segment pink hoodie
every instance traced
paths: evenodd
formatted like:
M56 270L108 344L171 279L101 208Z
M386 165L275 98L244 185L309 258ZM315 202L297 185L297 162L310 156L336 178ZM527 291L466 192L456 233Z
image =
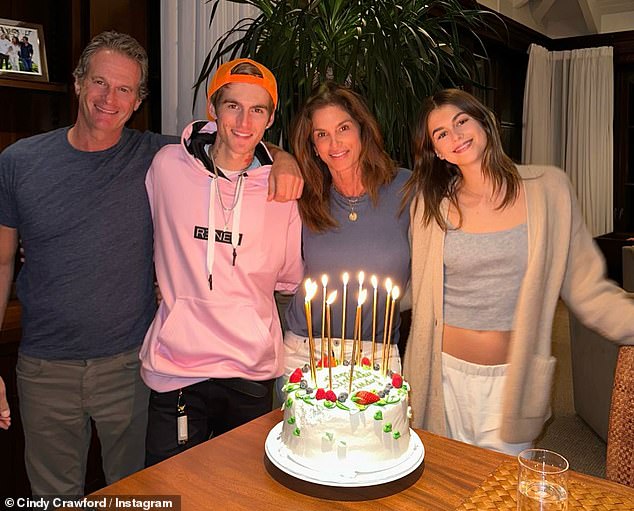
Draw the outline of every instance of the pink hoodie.
M147 386L159 392L170 391L211 378L241 377L258 381L274 378L283 373L282 333L273 294L274 290L294 292L303 277L301 254L301 225L296 202L266 202L270 164L250 169L242 179L242 198L238 200L238 175L217 178L201 161L190 153L191 141L216 131L215 123L208 123L192 138L193 129L202 126L198 121L184 130L180 145L168 145L157 153L145 179L154 225L154 255L157 278L163 299L145 337L140 356L142 363L141 374ZM210 219L215 223L215 244L208 248L207 229ZM269 163L270 156L262 143L256 152L261 162ZM209 274L213 272L213 288L210 289ZM223 201L216 196L216 181ZM239 213L238 227L232 219ZM232 230L234 235L235 263L232 242Z

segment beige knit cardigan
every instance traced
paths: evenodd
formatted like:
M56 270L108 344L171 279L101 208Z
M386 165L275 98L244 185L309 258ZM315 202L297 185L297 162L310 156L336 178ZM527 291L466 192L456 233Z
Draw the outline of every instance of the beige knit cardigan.
M551 354L551 331L557 300L560 295L570 309L589 327L620 344L634 344L634 303L620 287L605 279L605 263L584 223L567 176L556 167L518 166L526 197L528 233L528 264L518 297L510 343L509 364L503 401L501 435L505 442L515 443L532 441L537 437L550 414L550 393L556 360ZM412 207L411 229L412 243L412 325L404 359L404 373L411 386L412 425L446 436L446 430L442 388L441 361L443 322L443 256L444 232L434 221L425 227L422 222L423 202L419 199L417 208ZM448 203L445 199L442 212L447 215Z

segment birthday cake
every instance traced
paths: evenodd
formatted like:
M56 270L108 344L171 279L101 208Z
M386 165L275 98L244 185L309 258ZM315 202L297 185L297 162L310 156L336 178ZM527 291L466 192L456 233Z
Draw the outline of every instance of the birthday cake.
M343 365L332 367L332 383L327 368L318 369L313 380L308 365L294 370L284 388L287 398L283 405L284 415L281 437L281 441L289 451L289 456L299 463L317 470L342 470L359 468L380 470L393 464L407 452L410 440L408 395L410 387L399 374L373 369L368 365L354 367L351 387L350 382L351 371L349 366Z

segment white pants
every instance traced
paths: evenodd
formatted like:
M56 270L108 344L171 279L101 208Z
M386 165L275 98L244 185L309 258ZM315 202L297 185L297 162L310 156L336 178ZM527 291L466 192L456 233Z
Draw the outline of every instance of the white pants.
M280 404L284 398L281 389L290 375L296 368L300 368L309 362L309 345L308 338L297 335L290 331L286 331L284 338L284 373L276 382L277 395L276 397ZM395 372L401 373L401 362L397 344L391 344L388 351L389 355L388 367ZM372 341L362 341L362 356L372 359ZM375 363L380 363L382 355L382 342L378 341L375 344ZM352 353L353 340L347 340L345 345L344 358L350 360ZM314 338L315 354L316 359L321 359L321 338ZM337 359L339 358L340 350L340 339L333 339L333 350Z
M503 392L508 364L496 365L480 365L458 359L446 353L442 353L443 388L447 433L449 437L470 444L512 455L517 455L523 450L532 446L532 442L522 443L505 443L500 436Z

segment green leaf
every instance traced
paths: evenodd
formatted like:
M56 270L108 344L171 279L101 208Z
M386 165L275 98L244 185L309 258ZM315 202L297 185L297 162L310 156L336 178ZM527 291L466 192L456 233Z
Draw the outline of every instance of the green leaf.
M390 423L386 423L383 428L383 431L386 433L388 433L392 431L392 424Z
M347 411L349 411L350 410L348 406L345 405L341 402L337 400L335 403L337 408Z
M294 429L293 434L294 436L298 436L299 438L300 434L300 430L298 427Z
M336 404L333 402L326 400L324 400L324 406L327 408L331 409L335 408Z
M377 420L383 420L383 416L382 411L378 410L374 415L374 419Z
M441 88L457 85L478 84L478 63L487 60L486 49L477 31L485 27L485 20L492 16L500 18L492 12L469 7L461 0L222 0L223 3L250 4L260 9L258 15L238 21L210 47L194 86L196 98L200 93L204 101L206 85L220 63L238 56L253 58L271 69L278 82L279 106L274 125L267 131L267 138L288 148L291 126L296 113L316 84L328 78L350 85L364 96L370 108L375 114L383 132L386 149L394 159L411 167L411 140L422 99ZM220 0L214 0L209 23L213 27Z

